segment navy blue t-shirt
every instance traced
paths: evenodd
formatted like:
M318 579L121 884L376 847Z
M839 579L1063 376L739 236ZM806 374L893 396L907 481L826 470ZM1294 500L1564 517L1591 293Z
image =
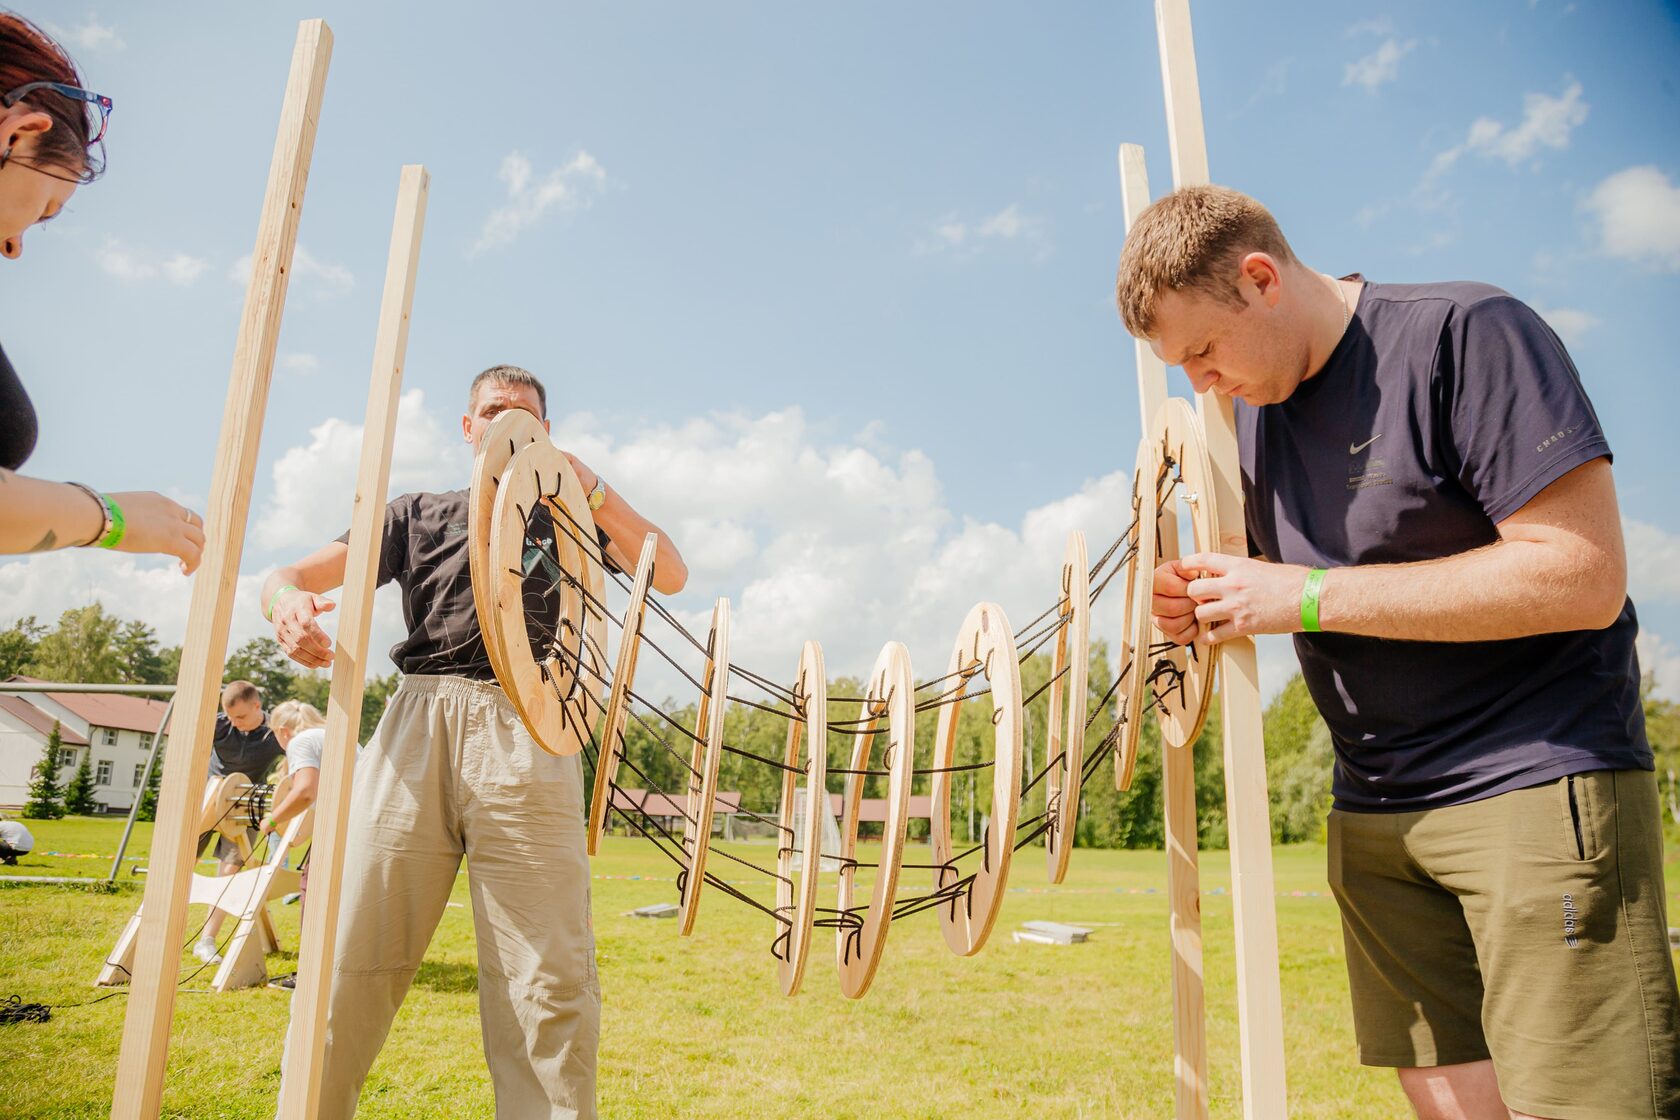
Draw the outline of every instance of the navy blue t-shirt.
M234 727L224 711L217 713L209 773L212 778L241 772L254 783L262 784L276 761L284 757L284 751L265 719L257 728L247 732Z
M1462 282L1412 285L1366 284L1349 327L1323 369L1279 405L1235 406L1251 543L1274 561L1320 567L1411 562L1448 556L1495 543L1498 524L1567 471L1611 453L1573 364L1560 341L1535 312L1509 294L1488 285ZM1610 628L1479 642L1404 641L1335 633L1297 634L1294 639L1307 685L1332 734L1337 755L1332 790L1336 807L1360 811L1407 811L1472 801L1596 768L1654 768L1639 695L1635 610L1630 600Z

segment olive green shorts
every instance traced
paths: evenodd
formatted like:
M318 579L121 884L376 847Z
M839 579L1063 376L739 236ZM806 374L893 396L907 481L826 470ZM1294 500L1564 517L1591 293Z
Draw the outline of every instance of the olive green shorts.
M1560 1120L1680 1117L1680 995L1668 940L1659 803L1652 771L1590 771L1463 805L1397 814L1332 811L1328 828L1330 882L1341 908L1360 1061L1373 1066L1426 1067L1492 1059L1507 1107Z

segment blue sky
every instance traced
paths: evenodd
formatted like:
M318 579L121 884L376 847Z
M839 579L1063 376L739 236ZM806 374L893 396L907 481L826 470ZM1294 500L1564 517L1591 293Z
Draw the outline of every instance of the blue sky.
M990 597L1024 621L1050 601L1067 529L1084 528L1095 551L1117 531L1139 433L1132 349L1110 298L1123 225L1114 156L1121 141L1145 144L1156 194L1171 184L1151 5L477 5L357 4L28 6L22 12L63 32L94 88L115 98L108 173L0 269L0 337L36 400L44 438L26 473L116 488L160 488L203 504L277 114L297 19L322 15L337 35L258 470L235 641L261 632L253 588L265 570L343 529L399 165L422 161L433 175L394 483L400 490L463 485L467 459L451 441L467 379L486 364L513 361L546 378L561 439L676 535L696 575L677 608L698 621L718 594L734 599L743 658L789 677L803 637L823 639L832 668L862 672L887 638L908 640L921 675L934 675L969 604ZM1199 1L1193 11L1213 177L1265 200L1310 265L1394 282L1468 278L1499 284L1542 309L1569 343L1613 444L1648 658L1680 695L1680 505L1673 496L1670 424L1679 404L1670 339L1680 277L1680 20L1672 5L1529 2L1262 5ZM97 598L180 639L187 585L161 566L105 556L58 554L0 564L0 623ZM384 593L376 642L394 641L396 601ZM1272 684L1289 668L1286 646L1265 654Z

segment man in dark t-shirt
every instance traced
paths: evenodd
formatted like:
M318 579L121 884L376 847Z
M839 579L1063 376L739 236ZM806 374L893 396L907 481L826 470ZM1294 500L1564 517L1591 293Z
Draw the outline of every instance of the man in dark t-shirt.
M475 607L468 554L468 492L405 494L386 503L377 583L399 582L408 634L390 652L404 679L356 763L318 1117L348 1117L443 912L463 856L468 860L479 964L480 1015L498 1116L595 1117L595 1073L600 1011L583 834L582 755L552 756L535 743L492 672ZM332 645L315 618L333 605L323 595L344 582L347 536L272 574L262 596L282 648L303 665L322 668L332 660ZM607 562L626 569L649 532L659 534L653 587L666 594L682 589L687 571L670 540L579 460L572 459L589 499ZM525 409L547 424L543 386L527 370L499 365L473 379L461 433L475 451L494 417L511 408ZM527 523L536 543L527 559L527 625L556 617L551 572L542 571L556 525L540 514Z
M275 762L284 756L284 750L268 726L259 689L249 681L237 680L224 685L221 695L221 710L217 713L208 776L213 780L235 773L243 774L254 784L265 784ZM217 943L226 913L213 907L194 947L195 956L208 963L218 963L221 959ZM246 859L237 845L218 833L209 833L199 839L199 850L201 855L211 835L216 836L215 855L219 865L218 874L227 876L241 869ZM250 845L254 847L260 838L255 829L246 829Z
M240 680L224 685L221 696L221 709L216 719L209 773L212 778L234 773L242 773L255 784L265 783L275 763L284 756L284 749L268 725L260 690L251 682Z
M1265 207L1233 190L1202 186L1169 194L1138 218L1122 252L1117 298L1128 329L1185 372L1197 390L1234 397L1251 557L1203 553L1158 566L1154 578L1154 624L1172 641L1209 643L1260 633L1293 633L1304 677L1336 746L1328 838L1331 882L1341 908L1361 1062L1396 1069L1420 1116L1680 1116L1680 998L1668 946L1658 801L1639 694L1640 674L1608 443L1562 342L1531 309L1501 290L1476 283L1392 285L1317 273L1300 263Z

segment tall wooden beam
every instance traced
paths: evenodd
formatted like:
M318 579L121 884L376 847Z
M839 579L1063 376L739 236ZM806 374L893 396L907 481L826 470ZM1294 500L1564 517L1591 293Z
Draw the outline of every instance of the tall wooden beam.
M127 1005L112 1111L113 1119L145 1120L159 1114L192 866L196 853L197 808L208 763L256 461L298 225L332 45L332 34L323 21L311 20L299 26L253 257L207 507L206 544L193 588L176 695L179 730L166 756L130 998Z
M1219 644L1225 773L1235 922L1240 1041L1245 1118L1287 1116L1287 1095L1282 1036L1283 1025L1269 813L1256 648L1251 638L1240 638ZM1175 185L1181 187L1210 182L1188 0L1156 0L1156 16ZM1228 554L1248 555L1238 449L1231 400L1204 392L1197 401L1213 477L1213 498L1220 549Z
M321 783L311 855L311 879L316 901L308 907L302 932L287 1061L278 1114L281 1120L308 1120L318 1113L327 1017L355 758L394 435L428 192L428 174L422 166L409 165L402 168L378 327L342 595L342 609L329 696Z
M1133 338L1140 398L1140 422L1142 431L1148 432L1168 394L1165 364L1145 339ZM1144 148L1138 144L1122 143L1119 148L1118 163L1126 230L1128 234L1139 216L1151 202Z
M1163 805L1168 857L1169 928L1173 965L1175 1117L1179 1120L1204 1120L1208 1115L1208 1086L1204 984L1194 753L1190 745L1175 747L1163 743ZM1143 432L1148 439L1167 396L1166 365L1144 339L1134 338ZM1121 144L1118 159L1127 233L1150 201L1145 152L1139 144Z

